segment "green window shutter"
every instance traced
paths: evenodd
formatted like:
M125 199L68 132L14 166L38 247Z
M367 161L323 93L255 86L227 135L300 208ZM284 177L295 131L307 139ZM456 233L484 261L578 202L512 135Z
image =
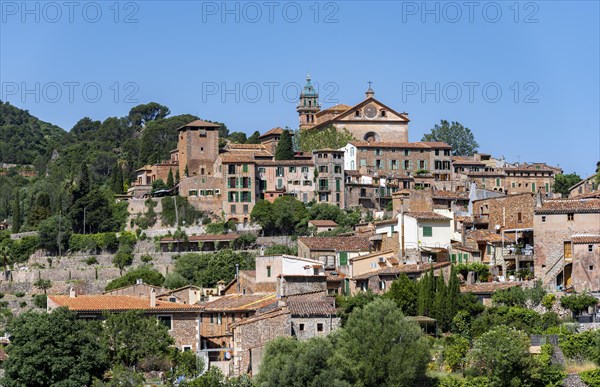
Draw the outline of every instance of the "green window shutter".
M463 257L462 253L459 253L458 255L459 259L459 263L462 263Z
M452 263L456 263L456 254L451 254L451 261Z
M536 192L536 187L535 183L532 183L532 192L536 193L534 192Z
M235 194L236 200L234 201L238 202L240 201L240 197L239 192L235 192Z
M243 164L243 172L248 172L248 166L247 164Z
M548 192L549 192L549 183L545 183L545 191Z
M423 229L423 236L426 237L431 237L432 235L432 227L430 226L424 226Z
M500 180L498 177L496 180L496 186L499 187L500 185Z
M491 246L489 245L487 245L487 254L491 254Z
M336 192L340 192L341 188L341 180L337 179L336 182Z
M248 181L248 188L251 188L252 184L251 182L253 181L249 178Z
M340 252L339 255L340 260L339 265L347 265L348 263L348 253L346 252Z
M515 182L512 182L512 188L515 188L516 184Z
M427 170L428 170L428 164L427 160L424 160L424 169Z

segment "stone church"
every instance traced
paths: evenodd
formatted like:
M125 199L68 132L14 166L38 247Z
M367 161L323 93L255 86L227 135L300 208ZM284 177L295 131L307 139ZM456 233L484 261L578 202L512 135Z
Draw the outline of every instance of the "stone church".
M346 128L358 141L379 142L408 142L408 113L400 113L387 106L374 98L374 92L370 86L366 93L366 99L354 106L339 104L321 111L318 93L311 82L310 74L308 75L296 109L299 115L300 130L317 130L332 126L339 130Z

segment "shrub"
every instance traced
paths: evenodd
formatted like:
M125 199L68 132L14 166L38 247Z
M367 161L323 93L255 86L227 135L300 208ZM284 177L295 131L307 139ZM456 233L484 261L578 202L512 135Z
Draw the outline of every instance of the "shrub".
M292 247L286 245L276 244L265 249L264 254L265 255L280 255L284 254L288 255L292 255L296 256L297 254L297 247L294 246Z
M21 308L25 308L27 306L27 302L25 301L21 301L19 304L19 305Z
M147 254L140 256L140 260L144 263L148 263L152 261L153 259L154 258L150 255Z
M124 275L108 283L108 284L104 290L108 291L122 287L135 284L137 279L141 279L147 284L157 286L161 286L165 279L163 275L154 269L148 266L139 266L141 267L131 270Z
M93 256L91 256L84 260L84 262L88 265L93 265L98 264L97 258Z
M177 289L185 286L189 284L189 281L182 276L178 273L177 272L173 272L166 275L165 280L163 284L164 287L170 289Z
M25 293L23 292L16 292L14 295L16 296L14 297L21 298L25 296Z
M37 294L39 295L35 295L33 299L33 302L35 306L42 309L46 309L47 305L47 296L44 294Z
M584 383L585 383L590 387L600 387L600 369L595 369L593 370L585 371L580 373L579 375Z
M5 294L0 292L0 299L3 298L4 298Z
M579 315L590 307L595 305L599 303L598 299L586 293L581 294L575 294L567 296L562 297L560 301L561 307L571 310L574 316Z
M561 341L559 345L566 357L579 361L587 360L595 362L598 365L600 365L600 331L595 330L593 331L586 331L581 333L568 336Z
M546 294L543 298L541 303L543 307L547 309L547 310L551 310L556 300L556 295L554 294Z

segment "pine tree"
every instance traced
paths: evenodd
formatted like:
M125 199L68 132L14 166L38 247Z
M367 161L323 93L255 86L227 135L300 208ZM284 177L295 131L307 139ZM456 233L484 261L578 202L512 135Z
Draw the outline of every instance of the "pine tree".
M121 194L123 191L123 186L124 180L122 168L117 164L116 164L111 174L111 187L112 191L116 194Z
M19 232L22 225L21 203L20 202L20 194L18 189L16 189L15 192L15 196L13 204L13 220L12 231L13 233L17 233Z
M281 135L277 146L275 152L275 160L291 160L294 158L294 154L292 141L292 137L289 130L284 130Z
M260 138L259 140L260 134L258 131L255 131L246 141L247 144L260 144Z
M78 186L74 194L74 199L76 200L85 197L90 191L90 186L91 188L89 174L87 164L83 163L81 167L79 178Z
M166 184L170 188L174 187L175 183L174 184L174 179L172 170L170 167L169 171Z

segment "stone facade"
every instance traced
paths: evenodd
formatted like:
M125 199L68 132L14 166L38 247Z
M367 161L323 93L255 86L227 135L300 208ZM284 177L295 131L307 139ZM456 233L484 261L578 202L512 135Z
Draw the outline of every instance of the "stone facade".
M575 289L579 292L585 291L592 292L600 291L600 237L592 238L578 238L572 238L573 261L572 274L572 282Z
M555 175L563 172L560 168L549 166L543 163L538 163L530 164L524 163L517 166L505 168L506 177L505 186L505 191L510 194L529 192L535 193L539 191L548 197L552 197Z
M581 262L575 254L572 241L577 235L599 235L600 213L600 199L588 199L584 200L572 199L564 200L549 200L542 203L538 201L535 211L534 222L535 244L535 267L536 277L541 279L549 288L568 288L573 287L576 291L599 286L594 281L597 275L594 271L598 271L600 266L590 263L590 255L584 254ZM581 253L580 249L586 249L578 246L577 251ZM573 277L574 270L578 277Z
M306 340L315 337L322 337L328 335L340 327L341 321L339 317L333 316L308 316L304 317L296 316L292 316L291 320L292 334L300 340Z
M501 230L506 229L515 229L532 228L534 215L535 199L533 193L525 193L478 200L472 201L473 217L479 221L487 223L487 228L491 230L496 230L496 226L499 225Z
M312 159L301 159L299 160L266 160L257 162L257 193L259 198L272 202L278 197L282 195L292 195L305 204L313 200L315 192L314 180L314 163Z
M309 293L322 292L324 295L327 291L326 275L283 275L278 278L278 286L277 284L278 293L281 297Z
M316 201L319 203L326 203L337 206L341 208L345 208L344 181L344 152L338 150L326 149L324 150L313 151L313 158L315 167L314 177L315 181Z

